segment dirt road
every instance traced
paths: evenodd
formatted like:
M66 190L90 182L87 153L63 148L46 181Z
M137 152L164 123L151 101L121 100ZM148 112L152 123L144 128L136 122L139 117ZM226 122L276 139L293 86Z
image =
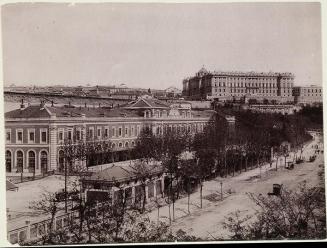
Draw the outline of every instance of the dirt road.
M203 200L203 208L199 209L200 203L199 191L191 194L191 199L190 216L187 212L187 198L178 200L175 207L175 220L172 225L172 229L176 231L181 228L189 234L205 239L220 238L228 238L228 234L227 230L223 229L222 223L228 214L237 210L241 211L242 215L250 215L254 213L254 204L247 195L248 192L259 194L267 195L268 192L272 192L272 185L275 183L281 184L290 189L295 189L300 182L306 181L308 185L315 186L318 182L318 171L322 168L318 166L323 164L323 154L319 154L313 163L307 162L300 164L296 164L294 170L288 170L284 168L284 163L280 163L280 166L276 172L274 165L271 169L268 164L261 168L261 174L259 168L228 178L218 178L204 183L203 196L216 196L216 199ZM305 147L303 154L306 158L315 153L312 145L319 143L319 138L317 137ZM168 221L169 211L168 205L160 209L160 220L164 221ZM220 197L220 181L223 181L223 190L225 199L221 202ZM149 214L151 219L157 220L157 211L155 210Z

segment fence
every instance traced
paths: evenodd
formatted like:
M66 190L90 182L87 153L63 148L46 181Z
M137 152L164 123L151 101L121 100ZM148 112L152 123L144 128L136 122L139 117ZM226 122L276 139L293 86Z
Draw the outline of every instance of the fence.
M31 223L28 221L25 222L25 226L8 231L7 237L10 243L14 244L41 239L44 235L48 234L49 230L51 229L50 224L50 219L46 219L35 223ZM57 231L69 225L69 221L74 221L78 216L78 211L77 210L55 216L53 224L53 230Z

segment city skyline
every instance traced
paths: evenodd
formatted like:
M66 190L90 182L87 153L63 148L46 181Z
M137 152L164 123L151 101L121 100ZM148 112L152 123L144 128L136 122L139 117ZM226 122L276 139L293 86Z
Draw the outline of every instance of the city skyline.
M67 84L72 86L85 85L114 85L125 84L129 87L136 87L162 89L172 86L182 89L182 81L185 77L192 76L204 65L209 71L229 71L290 72L295 74L295 85L322 85L322 68L320 3L260 3L170 4L77 4L73 6L66 4L42 3L44 4L12 4L4 5L2 11L3 55L3 64L4 84L45 86Z

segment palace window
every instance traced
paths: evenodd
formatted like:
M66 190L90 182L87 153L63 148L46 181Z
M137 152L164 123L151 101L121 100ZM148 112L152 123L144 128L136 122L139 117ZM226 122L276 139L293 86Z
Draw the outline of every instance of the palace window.
M122 135L122 127L119 127L118 132L118 136L121 137Z
M125 127L125 136L128 136L128 127Z

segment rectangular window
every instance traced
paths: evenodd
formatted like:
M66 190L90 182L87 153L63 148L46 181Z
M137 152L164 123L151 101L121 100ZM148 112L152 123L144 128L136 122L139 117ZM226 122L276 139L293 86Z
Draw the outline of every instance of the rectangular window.
M63 141L64 137L62 128L60 131L59 129L58 135L58 139L59 141Z
M16 142L18 143L22 143L23 141L23 131L24 130L20 129L16 131Z
M93 127L89 127L89 139L92 140L94 139L94 128Z
M135 136L134 129L134 127L131 127L131 136Z
M81 131L80 130L76 130L76 140L80 140L81 138Z
M107 126L104 130L104 137L107 138L108 138L109 132L108 133L108 128Z
M30 143L34 143L35 141L35 130L28 130L28 138L29 136L28 141Z
M70 129L68 132L68 140L72 140L72 131Z
M115 137L116 135L116 128L114 126L112 129L112 137Z
M140 126L137 126L137 136L140 135Z
M40 135L41 139L40 138L41 143L47 143L47 130L45 129L41 129L40 131Z
M118 134L118 136L122 136L122 127L119 127Z
M99 128L97 128L97 138L100 139L101 139L101 127Z
M125 127L125 136L128 136L128 127Z
M7 128L6 133L6 142L9 143L11 142L11 130L8 130Z

